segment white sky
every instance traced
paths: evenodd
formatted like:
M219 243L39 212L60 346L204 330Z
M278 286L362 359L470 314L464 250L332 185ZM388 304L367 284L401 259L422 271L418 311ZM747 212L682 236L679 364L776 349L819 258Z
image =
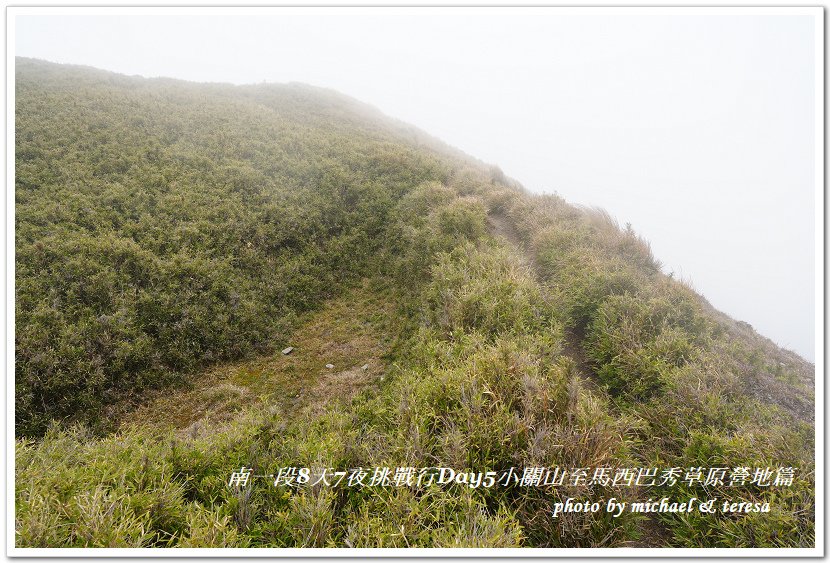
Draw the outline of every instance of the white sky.
M557 10L457 11L426 10L405 15L386 9L337 13L307 10L242 16L188 14L176 16L16 16L15 55L98 67L128 74L238 83L298 81L336 89L415 125L474 156L497 165L532 191L556 191L570 202L601 206L646 238L664 267L689 281L718 308L813 362L815 357L816 61L813 15L647 15L634 11L621 15L570 15Z

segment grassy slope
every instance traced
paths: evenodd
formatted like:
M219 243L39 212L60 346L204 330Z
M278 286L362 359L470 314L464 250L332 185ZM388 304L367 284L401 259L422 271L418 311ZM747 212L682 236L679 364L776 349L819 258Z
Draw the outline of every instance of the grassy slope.
M141 273L102 260L106 246L92 246L86 255L103 274L123 273L102 304L77 293L78 285L57 275L74 256L57 252L35 280L31 264L39 238L47 237L62 250L77 237L130 239L147 258L169 268L187 259L208 260L204 270L194 270L208 287L229 275L252 316L206 320L192 334L209 333L202 348L188 349L193 364L156 366L162 374L176 367L187 388L154 392L169 378L150 379L141 389L119 384L136 376L132 368L113 372L111 355L100 360L119 395L108 399L106 383L87 384L79 391L89 401L64 405L69 414L90 403L109 405L109 423L123 421L117 433L95 437L86 426L52 426L43 438L17 440L16 545L341 546L619 546L623 545L802 546L813 544L812 367L714 311L689 289L661 274L645 243L600 213L575 209L557 197L527 195L505 178L344 97L298 86L239 88L129 79L95 71L18 61L18 126L18 416L48 421L49 402L40 411L25 401L50 372L37 336L49 317L69 348L47 347L64 370L68 351L87 342L89 325L113 299L130 326L149 334L135 319L141 303L176 302L189 295L176 268L152 284L158 292L134 303L129 297ZM589 499L736 495L723 489L641 490L604 485L553 489L380 488L334 492L319 488L226 487L227 476L242 464L270 472L281 466L349 467L442 465L481 471L539 465L572 467L793 465L800 469L792 489L742 488L742 498L771 499L773 514L698 518L573 515L554 521L549 515L550 502L570 496ZM89 140L87 125L125 117L165 121L89 165L91 147L65 148L68 133ZM151 358L181 350L175 332L154 332L146 350ZM118 168L118 160L146 144L161 144L159 161ZM218 333L238 343L211 357L216 366L191 378ZM233 305L231 291L217 292L215 308L200 312L207 318ZM230 163L248 173L234 184L215 166ZM58 98L56 119L46 119L44 98ZM154 189L143 179L161 170L166 180ZM112 342L134 342L140 335L111 333ZM76 108L98 100L95 119ZM253 319L261 329L255 334L239 328ZM177 310L176 328L194 315ZM285 344L297 347L290 357L277 352ZM147 209L142 192L157 197ZM230 211L234 220L212 223Z
M128 410L121 418L121 427L135 426L178 429L188 433L203 432L231 418L243 409L273 407L295 414L310 412L319 414L334 401L349 401L365 386L377 383L387 367L386 359L391 343L389 339L393 311L388 297L382 292L371 288L368 279L365 284L352 288L300 319L288 342L294 350L288 356L281 353L218 366L200 375L188 388L159 391L147 397L139 408ZM334 368L325 368L330 363Z
M141 391L182 381L182 376L209 364L271 351L282 345L295 317L335 294L340 283L363 276L384 239L386 216L395 200L422 181L445 179L460 163L423 145L425 137L375 115L363 105L333 93L299 86L239 87L129 78L99 71L18 59L16 125L17 433L40 435L52 419L81 420L106 426L97 414L101 407Z

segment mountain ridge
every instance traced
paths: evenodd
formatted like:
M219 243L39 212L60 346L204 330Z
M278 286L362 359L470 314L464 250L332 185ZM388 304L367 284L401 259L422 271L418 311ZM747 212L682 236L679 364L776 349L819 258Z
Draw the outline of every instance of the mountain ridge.
M532 194L502 172L376 112L314 89L200 84L117 77L78 67L17 59L15 80L15 291L16 545L30 547L450 547L807 547L815 544L815 367L717 311L687 285L663 274L646 241L599 209L573 207L557 195ZM352 488L228 485L228 477L243 466L262 472L281 468L444 467L481 473L558 467L577 477L559 487L401 487ZM773 513L708 515L569 513L551 518L551 505L573 497L601 504L611 497L637 503L652 496L733 498L774 505ZM791 485L687 481L636 488L598 479L582 482L578 470L648 468L797 469Z

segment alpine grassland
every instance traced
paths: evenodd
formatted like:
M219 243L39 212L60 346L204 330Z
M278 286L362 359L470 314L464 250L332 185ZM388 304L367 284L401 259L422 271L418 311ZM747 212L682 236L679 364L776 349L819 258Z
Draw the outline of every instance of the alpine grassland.
M815 544L814 366L712 308L693 288L663 273L647 242L600 209L571 206L559 196L532 194L500 171L340 93L298 84L227 85L132 77L19 57L15 62L15 542L16 547L810 547ZM768 504L769 512L607 512L607 500L641 504L666 498L678 503L693 499ZM599 468L680 468L676 481L643 486L596 474ZM530 468L584 469L586 476L544 486L521 479ZM399 469L447 468L464 477L426 484L392 478ZM775 485L750 473L741 487L729 481L741 470L793 468L793 482ZM363 486L329 483L324 472L365 468ZM552 512L568 499L603 509ZM371 483L376 468L391 468L390 480ZM704 479L710 468L729 469L722 479ZM243 467L251 470L250 482L232 481Z

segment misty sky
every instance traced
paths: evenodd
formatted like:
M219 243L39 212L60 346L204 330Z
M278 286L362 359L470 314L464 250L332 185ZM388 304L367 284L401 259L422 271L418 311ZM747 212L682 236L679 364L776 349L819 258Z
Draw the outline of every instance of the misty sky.
M686 279L715 306L811 361L815 358L816 290L816 99L815 21L811 15L707 15L683 13L650 16L637 11L611 15L571 15L553 10L411 10L406 14L387 9L342 11L308 9L235 16L191 13L178 9L178 15L16 16L15 54L60 62L84 64L128 74L238 83L298 81L333 88L371 104L390 115L413 124L476 157L495 164L534 192L557 192L571 202L599 206L649 240L664 269Z

